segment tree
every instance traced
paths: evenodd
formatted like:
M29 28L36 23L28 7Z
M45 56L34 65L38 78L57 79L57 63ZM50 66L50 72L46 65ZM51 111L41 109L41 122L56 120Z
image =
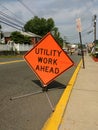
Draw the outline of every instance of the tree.
M20 32L16 31L14 32L12 32L11 35L11 40L12 40L16 43L21 43L19 44L26 43L30 43L30 37L22 35Z
M1 42L1 28L2 28L0 24L0 44Z
M1 44L1 39L2 39L4 35L2 31L2 26L0 24L0 42Z
M35 17L27 22L24 26L25 31L28 31L34 33L38 35L43 36L48 32L49 32L53 29L55 25L54 26L54 22L52 18L47 19L47 20L44 18L38 18L36 15Z
M63 40L60 36L60 34L57 27L55 27L55 24L52 18L48 18L47 20L44 18L38 18L38 16L35 16L35 17L27 22L24 27L25 31L28 31L34 33L38 35L43 36L49 32L53 32L54 35L53 35L59 44L62 46L63 42Z
M56 27L54 28L53 29L53 34L56 40L60 45L62 48L63 44L63 40L62 37L61 37L57 27Z
M2 27L0 24L0 29L1 31Z

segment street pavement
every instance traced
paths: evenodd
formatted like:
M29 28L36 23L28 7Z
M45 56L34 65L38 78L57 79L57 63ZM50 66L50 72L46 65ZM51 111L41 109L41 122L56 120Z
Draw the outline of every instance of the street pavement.
M85 69L83 69L82 64L79 71L75 82L72 89L69 100L68 100L66 108L64 113L63 116L62 120L59 126L59 130L98 130L98 62L93 61L93 59L88 55L86 55L84 59L85 63Z
M41 84L37 77L27 65L22 58L14 58L16 57L10 58L1 58L0 56L0 130L41 130L41 129L46 121L50 116L51 113L53 113L51 107L50 102L46 99L48 99L46 93L41 93L33 95L32 93L38 92L42 92ZM73 66L73 67L68 70L61 75L57 78L50 84L48 85L49 91L47 92L49 99L50 99L54 109L62 95L67 85L77 66ZM81 57L76 55L71 55L71 59L75 62L76 65L79 63ZM22 96L24 98L19 98ZM55 129L51 129L49 130L53 130Z

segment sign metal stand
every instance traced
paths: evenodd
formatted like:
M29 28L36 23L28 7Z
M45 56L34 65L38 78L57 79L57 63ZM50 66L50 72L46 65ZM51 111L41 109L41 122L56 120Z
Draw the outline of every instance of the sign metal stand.
M52 110L52 112L54 112L54 108L51 101L47 92L48 90L47 85L43 85L42 83L42 92L41 90L39 91L26 94L15 97L10 98L10 100L15 100L21 98L22 98L33 95L41 93L45 93L47 99Z
M44 92L51 108L53 112L54 110L54 108L51 102L47 92L48 90L47 85L52 81L58 76L66 70L73 66L74 63L73 62L70 58L63 50L58 44L54 38L51 34L52 33L48 33L43 39L28 52L26 53L24 57L26 61L31 68L35 73L40 80L42 85L42 91L34 92L20 96L11 98L10 100L14 100L20 98L21 98L32 95L37 94Z

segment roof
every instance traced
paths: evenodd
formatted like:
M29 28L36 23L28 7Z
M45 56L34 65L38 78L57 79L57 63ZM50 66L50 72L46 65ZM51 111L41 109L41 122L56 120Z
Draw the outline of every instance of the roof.
M12 32L4 32L3 35L4 33L4 37L10 37Z
M25 32L21 31L21 34L24 35L32 37L37 37L41 38L42 37L34 33L29 32Z
M37 37L41 38L42 37L34 33L28 32L26 32L20 31L21 34L25 36L33 37ZM4 37L10 37L12 32L4 32Z

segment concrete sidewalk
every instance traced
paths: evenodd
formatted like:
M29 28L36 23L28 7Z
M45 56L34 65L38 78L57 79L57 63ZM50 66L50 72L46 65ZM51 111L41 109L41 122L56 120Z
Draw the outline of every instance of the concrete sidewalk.
M67 106L63 116L63 118L60 125L59 130L98 130L98 62L93 61L93 60L89 55L85 56L85 69L81 68L79 72L75 83L72 90Z

